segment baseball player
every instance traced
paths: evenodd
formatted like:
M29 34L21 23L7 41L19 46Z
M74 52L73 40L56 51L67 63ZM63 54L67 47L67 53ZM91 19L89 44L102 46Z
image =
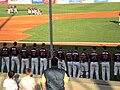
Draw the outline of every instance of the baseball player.
M34 14L35 16L35 8L33 6L31 10L33 16Z
M53 57L57 57L57 52L54 47L53 45ZM51 68L51 62L50 53L49 56L49 68Z
M34 73L34 66L36 71L36 76L38 73L38 52L39 52L37 48L36 49L37 44L35 43L33 43L33 47L30 52L31 60L31 66L32 64L31 70L32 68L32 73Z
M117 46L117 50L116 51L113 55L114 65L114 76L115 82L117 79L118 69L119 71L119 75L120 73L120 46Z
M80 53L77 51L78 47L76 46L72 53L72 57L73 65L73 77L77 77L75 76L79 77L81 72L80 63ZM78 71L78 76L77 73L77 69Z
M21 58L21 73L23 73L24 69L25 65L27 69L28 67L29 69L29 57L28 56L30 52L29 51L26 47L26 44L22 44L22 48L23 47L20 52Z
M17 6L14 6L14 13L17 13L18 14Z
M42 46L39 51L40 59L40 75L42 75L43 69L43 67L45 71L47 68L47 59L49 55L49 53L47 49L46 47L45 49L45 43L42 43Z
M32 11L31 13L31 8L28 8L28 15L31 15Z
M14 46L10 48L11 56L11 69L13 72L14 68L16 62L17 68L17 73L19 73L20 64L18 56L19 52L18 48L16 47L17 43L18 42L14 42L13 45Z
M103 48L103 52L101 53L100 57L102 64L101 62L102 66L102 79L105 80L105 70L107 73L107 79L109 82L110 78L110 66L109 61L111 60L110 57L110 53L108 51L106 46L101 47Z
M6 63L7 68L7 72L9 72L9 66L10 62L9 64L10 60L9 57L10 53L10 49L8 48L7 47L7 43L4 42L3 44L3 48L1 50L2 62L1 72L3 73L3 69L4 69Z
M69 77L72 77L72 70L73 66L72 57L72 53L70 49L67 53L66 51L66 59L68 67L68 71Z
M99 66L98 65L99 55L96 51L96 47L94 46L92 49L92 53L91 51L89 58L90 56L90 79L93 79L94 70L95 71L97 80L99 80Z
M118 22L120 26L120 11L119 13L119 19Z
M10 6L10 13L13 13L13 8L14 7Z
M57 52L58 64L58 68L63 69L66 71L67 71L67 68L65 62L65 53L62 49L62 47L59 47L59 50Z
M88 55L86 51L86 48L83 48L83 53L82 51L80 55L81 67L81 79L83 77L83 73L85 70L86 77L87 79L89 75L88 70L89 72L88 65Z
M10 6L8 6L8 14L10 14Z

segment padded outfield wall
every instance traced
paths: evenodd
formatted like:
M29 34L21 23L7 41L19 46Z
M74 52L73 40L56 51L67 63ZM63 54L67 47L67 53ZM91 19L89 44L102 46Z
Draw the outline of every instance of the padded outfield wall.
M120 0L52 0L52 3L55 4L73 4L86 3L95 3L108 2L120 2ZM0 0L0 4L48 4L49 2L49 0Z

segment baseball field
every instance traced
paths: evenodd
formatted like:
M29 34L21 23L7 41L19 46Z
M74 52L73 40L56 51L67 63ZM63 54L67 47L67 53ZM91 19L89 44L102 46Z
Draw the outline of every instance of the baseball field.
M111 43L115 43L119 44L120 40L120 27L118 24L118 15L120 8L120 3L96 3L92 4L76 4L52 5L53 15L53 41L56 42L76 42L74 43L87 42ZM49 42L49 32L49 6L47 5L43 5L35 4L29 5L31 4L27 5L16 5L18 9L18 14L9 14L7 13L7 9L8 5L0 5L0 41L16 41L43 42ZM34 16L33 15L29 16L27 15L27 11L28 7L35 7L42 10L43 11L42 15L38 15ZM13 4L10 5L14 6Z
M84 46L86 47L88 52L90 52L92 48L88 46L101 46L105 45L110 46L115 46L120 44L120 27L118 24L118 14L120 10L120 3L93 3L91 4L75 4L53 5L53 9L52 7L53 13L53 40L56 45L71 45L73 46L65 46L63 49L66 51L73 48L74 45ZM8 5L0 5L0 41L2 42L9 41L14 42L12 41L17 41L21 43L20 45L24 42L38 42L36 43L44 42L49 44L50 38L49 33L49 6L47 5L40 5L36 4L22 5L17 4L18 12L18 14L9 14L7 13L7 9ZM29 17L27 12L28 7L35 7L42 10L43 11L42 15L30 15ZM113 80L113 62L111 62L111 80ZM108 48L111 53L115 52L116 48L114 47L110 47ZM96 51L101 52L101 47L98 47ZM80 51L84 48L80 46L79 51ZM58 46L54 47L58 50ZM101 74L101 70L100 69L100 74ZM0 43L1 47L2 43ZM14 6L13 4L10 5ZM7 44L10 45L11 47L11 44ZM27 47L30 48L32 47ZM120 81L120 76L119 79ZM100 76L101 79L101 75Z

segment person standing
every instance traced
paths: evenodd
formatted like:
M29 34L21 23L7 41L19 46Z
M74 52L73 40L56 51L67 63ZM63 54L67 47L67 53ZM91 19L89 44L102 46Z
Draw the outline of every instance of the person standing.
M29 69L29 56L28 58L29 54L29 50L26 48L26 44L24 44L26 43L22 44L22 48L23 47L20 53L21 57L21 73L23 73L25 65L27 69L28 67Z
M20 89L18 90L36 90L36 83L34 78L30 76L33 74L32 73L30 68L27 68L26 71L26 76L21 79L20 84L19 83Z
M47 68L47 59L49 55L48 49L45 47L45 43L42 43L42 46L39 51L40 61L40 75L42 75L43 71L43 67L45 71Z
M38 54L39 50L36 48L37 44L35 43L33 43L33 47L30 52L31 60L32 68L31 66L32 72L33 75L34 71L34 66L36 71L36 76L38 73Z
M110 57L110 53L108 51L106 46L101 47L103 48L103 50L100 57L102 64L102 79L105 80L105 72L107 72L107 79L109 82L110 78L110 64L109 63L111 59Z
M57 51L54 46L53 44L53 57L57 57ZM50 52L49 53L49 68L51 68L51 63Z
M2 63L1 71L3 74L3 70L5 66L6 63L7 68L7 72L9 72L9 68L10 60L9 56L10 54L10 50L7 46L7 43L5 41L3 44L3 48L1 50Z
M81 72L80 63L80 53L78 51L78 47L76 46L73 51L72 54L73 67L73 77L77 77L76 76L77 75L78 78L79 77ZM77 74L77 70L78 72L78 76Z
M120 74L120 46L117 46L117 50L116 51L113 55L114 65L114 79L116 82L117 79L117 75L119 70L119 76Z
M18 10L16 4L14 7L14 13L17 13L18 15Z
M66 54L66 58L68 69L69 78L70 77L72 77L72 70L73 66L72 57L72 53L70 49L68 52L66 52L65 56Z
M7 89L5 90L18 90L18 88L17 84L13 79L13 78L15 74L13 71L9 71L11 72L8 72L8 77L10 78L8 78L3 81L3 87Z
M54 57L54 58L51 59L51 68L49 68L46 70L44 72L42 76L41 85L42 90L65 90L65 85L68 83L69 79L67 75L63 69L59 69L58 66L58 59Z
M17 73L19 73L20 66L20 62L18 57L19 51L17 47L15 46L17 46L17 42L16 41L13 43L13 47L10 48L11 56L11 69L13 72L14 68L16 62L17 68Z
M99 59L99 55L96 51L96 47L94 46L93 45L92 52L90 54L90 79L93 79L94 70L96 75L97 80L99 80L99 67L98 63Z
M57 52L58 64L58 68L63 69L66 71L67 71L67 69L65 61L65 53L62 49L62 47L59 47L59 50Z
M86 51L86 48L83 48L83 50L80 55L81 65L81 77L83 77L83 72L85 71L86 78L88 78L89 74L88 70L89 72L88 60L88 58L89 60L88 55Z

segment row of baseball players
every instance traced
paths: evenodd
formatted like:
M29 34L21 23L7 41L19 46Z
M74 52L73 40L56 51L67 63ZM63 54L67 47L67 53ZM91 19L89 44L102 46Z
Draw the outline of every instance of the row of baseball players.
M8 11L7 9L8 13L8 14L13 13L17 13L18 15L18 10L16 5L14 6L8 6Z
M99 55L96 51L96 47L94 47L92 48L92 52L89 54L87 53L85 47L82 52L80 52L78 51L78 47L75 47L74 50L69 50L68 52L64 52L62 49L62 47L59 47L59 50L55 50L55 48L53 48L53 57L55 57L59 59L58 64L58 68L61 68L65 70L66 72L68 69L68 73L70 77L83 77L83 72L85 71L86 78L89 78L89 75L91 80L92 79L93 79L94 70L96 74L96 77L99 81L99 63L101 63L102 69L102 79L105 80L105 70L107 73L107 80L110 80L110 65L111 57L110 53L108 51L106 46L103 46L103 52L100 54ZM31 64L32 74L34 71L34 67L35 69L36 74L38 74L38 55L40 58L40 75L42 75L43 69L44 67L44 70L47 69L47 65L49 61L49 68L51 67L50 62L51 61L50 59L48 60L46 59L50 58L50 54L49 50L45 47L45 43L42 43L42 47L39 49L36 48L36 43L33 44L33 48L30 50L26 48L26 44L22 44L22 48L23 47L20 51L17 47L16 48L17 42L14 42L13 45L13 47L9 48L11 49L7 48L7 43L3 43L3 47L0 51L0 53L2 57L2 64L1 71L2 73L5 65L6 63L8 73L9 71L9 66L10 60L11 57L11 69L13 72L14 68L16 62L17 66L17 73L19 73L20 68L20 64L18 55L20 55L21 65L21 72L22 74L26 65L26 68L29 68L29 56L31 56ZM114 64L114 75L116 81L118 70L120 71L120 46L117 46L117 50L112 56L113 56ZM90 70L89 67L89 62L90 64ZM10 58L8 57L10 56ZM90 72L90 75L89 74Z
M29 6L28 11L28 15L42 15L42 10L40 9L38 9L35 7L30 8Z

